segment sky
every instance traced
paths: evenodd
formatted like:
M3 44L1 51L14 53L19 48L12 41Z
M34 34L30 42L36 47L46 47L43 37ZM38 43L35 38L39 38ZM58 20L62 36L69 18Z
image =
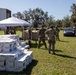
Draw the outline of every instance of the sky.
M21 12L21 13L26 10L27 12L31 7L32 10L36 8L41 8L45 13L47 10L48 14L48 15L52 15L53 16L55 20L62 19L68 15L69 16L71 16L71 14L70 10L73 3L75 3L76 5L76 0L0 0L0 8L5 8L11 10L12 14L14 13Z

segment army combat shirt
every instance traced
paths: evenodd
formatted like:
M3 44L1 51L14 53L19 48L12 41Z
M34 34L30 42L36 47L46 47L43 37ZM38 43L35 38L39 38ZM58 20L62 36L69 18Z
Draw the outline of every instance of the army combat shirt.
M50 28L51 29L46 30L45 33L47 36L49 41L49 39L52 40L50 39L55 39L55 34L56 34L55 30Z

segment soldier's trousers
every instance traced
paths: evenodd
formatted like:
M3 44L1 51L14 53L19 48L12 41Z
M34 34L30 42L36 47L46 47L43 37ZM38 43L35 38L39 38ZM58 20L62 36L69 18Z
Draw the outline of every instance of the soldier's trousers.
M60 42L59 35L60 34L56 35L56 40L59 40Z
M76 30L74 30L75 36L76 34Z
M46 47L44 48L47 48L45 40L45 38L38 38L38 48L40 48L40 44L42 40L44 46Z
M49 43L48 48L49 54L51 50L53 53L54 55L55 53L55 40L48 40L48 45Z

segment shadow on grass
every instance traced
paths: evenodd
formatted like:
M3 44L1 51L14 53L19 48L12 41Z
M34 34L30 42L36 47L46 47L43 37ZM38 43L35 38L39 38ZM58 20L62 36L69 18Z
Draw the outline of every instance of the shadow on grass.
M12 72L4 71L0 71L0 75L31 75L31 74L33 67L37 65L38 61L36 60L32 60L32 62L25 68L27 69L25 69L21 72Z
M70 41L65 41L61 40L58 42L64 42L68 43Z
M76 35L65 35L67 36L63 36L66 37L76 37Z
M37 43L31 43L31 48L37 48Z
M55 50L55 52L62 52L62 50ZM45 48L41 48L39 49L46 50L48 51L49 50ZM52 50L51 49L51 51L52 51Z
M49 49L43 48L38 48L43 50L47 50Z
M65 58L69 58L76 59L76 57L74 57L66 55L59 54L55 54L55 55L60 56Z
M24 39L20 37L19 39L22 40Z
M62 50L55 50L55 52L62 52Z
M38 44L36 43L32 43L31 46L31 48L37 48ZM40 48L43 44L44 43L40 43Z
M23 73L27 75L31 75L31 74L33 67L37 65L38 61L37 60L33 60L27 67L24 71L23 69L22 75ZM20 74L20 73L19 72L19 74Z

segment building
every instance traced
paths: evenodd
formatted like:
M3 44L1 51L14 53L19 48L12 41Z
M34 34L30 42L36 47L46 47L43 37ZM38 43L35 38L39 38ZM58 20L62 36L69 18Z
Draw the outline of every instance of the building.
M0 20L3 20L7 18L11 17L11 11L7 9L1 8L0 9Z
M0 8L0 21L8 18L11 17L11 11L7 9L3 8ZM4 29L4 27L0 27L0 29Z

